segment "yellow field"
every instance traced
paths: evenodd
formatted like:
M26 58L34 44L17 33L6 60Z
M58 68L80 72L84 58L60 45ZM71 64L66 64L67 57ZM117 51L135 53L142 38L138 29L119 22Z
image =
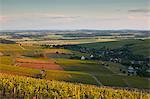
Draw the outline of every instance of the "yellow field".
M91 38L89 39L72 40L55 40L41 41L28 41L20 42L18 43L25 44L43 44L56 45L61 45L74 44L82 44L87 43L100 42L105 42L116 41L116 39L106 38L108 39L104 38Z

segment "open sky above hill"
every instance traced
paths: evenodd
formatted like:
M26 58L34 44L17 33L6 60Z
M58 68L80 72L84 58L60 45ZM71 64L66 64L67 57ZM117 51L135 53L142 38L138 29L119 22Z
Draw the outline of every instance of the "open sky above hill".
M150 27L149 21L148 19L150 16L150 1L148 0L0 0L0 29L3 30L11 30L32 29L149 29Z

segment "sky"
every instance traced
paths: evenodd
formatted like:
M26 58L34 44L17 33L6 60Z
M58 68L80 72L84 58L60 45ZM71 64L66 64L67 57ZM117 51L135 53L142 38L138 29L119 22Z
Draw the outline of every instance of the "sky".
M115 29L115 30L120 29L131 29L146 30L150 30L150 0L0 0L0 30L31 30L29 29L38 30L45 29L52 30L61 29L59 30L64 30L69 29L67 30L78 29L97 29L101 30L108 29L110 30Z

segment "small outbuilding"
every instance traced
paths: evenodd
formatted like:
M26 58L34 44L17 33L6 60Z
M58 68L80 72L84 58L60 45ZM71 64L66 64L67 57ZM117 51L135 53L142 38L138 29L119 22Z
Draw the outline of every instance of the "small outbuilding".
M128 69L128 74L129 76L136 75L136 70L131 66L129 66Z
M95 55L90 55L90 58L93 58L94 56Z
M81 60L85 60L85 56L83 56L82 55Z

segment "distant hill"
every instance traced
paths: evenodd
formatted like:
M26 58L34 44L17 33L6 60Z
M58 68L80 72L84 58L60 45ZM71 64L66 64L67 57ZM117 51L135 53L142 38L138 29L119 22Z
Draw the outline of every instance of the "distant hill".
M148 55L150 48L150 42L149 44L150 40L148 39L142 40L138 39L134 40L136 39L127 39L129 40L124 40L109 42L100 42L85 44L79 44L78 46L84 47L87 48L93 48L97 50L99 50L103 48L104 47L108 48L112 50L113 49L124 48L122 47L128 46L128 49L133 53L139 55L149 56L149 53Z
M0 39L0 44L15 44L17 42L14 41L2 39Z

